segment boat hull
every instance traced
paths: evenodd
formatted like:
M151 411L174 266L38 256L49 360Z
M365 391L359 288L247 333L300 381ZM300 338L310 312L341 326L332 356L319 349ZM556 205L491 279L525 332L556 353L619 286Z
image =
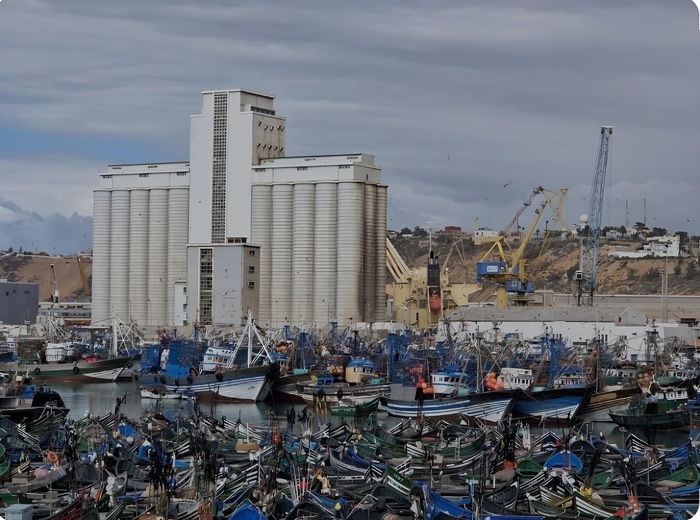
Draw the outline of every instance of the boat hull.
M17 373L27 372L35 378L49 382L62 383L110 383L117 380L125 369L133 365L133 358L127 357L118 357L109 359L90 361L80 361L73 363L50 363L31 365L25 365L13 363L0 364L0 372Z
M665 429L684 428L690 426L690 415L687 409L682 410L675 410L662 413L652 414L632 415L624 413L617 413L609 412L611 420L620 426L628 428L652 428Z
M575 418L580 419L586 419L598 422L611 422L609 414L610 410L614 412L623 409L629 404L633 397L641 393L640 388L636 385L619 389L594 393L582 403Z
M415 418L420 415L426 417L441 417L463 415L476 419L485 424L497 424L506 415L510 413L513 403L513 395L509 393L492 393L474 394L455 398L439 399L430 399L422 401L406 401L390 399L381 397L380 402L390 416L408 418Z
M564 424L575 417L581 404L592 389L588 387L577 387L575 388L565 388L532 392L523 392L517 399L513 409L514 417L540 422L544 421L548 424Z
M191 382L166 378L164 385L167 392L178 392L185 390L196 394L199 399L212 399L224 402L256 402L265 400L270 393L274 381L270 377L270 366L261 366L228 371L218 375L212 374L195 376Z

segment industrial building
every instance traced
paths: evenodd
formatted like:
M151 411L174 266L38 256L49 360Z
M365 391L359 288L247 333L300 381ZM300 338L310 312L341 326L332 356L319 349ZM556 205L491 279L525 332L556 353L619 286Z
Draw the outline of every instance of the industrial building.
M93 228L92 325L108 325L114 316L125 322L135 320L140 324L155 326L167 326L177 322L174 304L176 283L186 281L186 253L189 207L189 162L110 165L106 173L100 173L100 187L94 191Z
M10 325L23 325L29 323L36 324L39 307L39 284L7 282L7 279L0 279L0 323Z
M93 267L93 324L104 323L114 317L152 328L197 324L221 326L241 326L249 310L261 325L278 327L287 322L321 326L335 317L340 325L383 318L386 312L385 273L386 186L380 184L380 170L371 156L363 154L284 158L286 120L276 114L273 96L241 90L204 91L202 113L191 117L190 160L186 162L110 166L108 171L100 174L100 185L94 194Z
M259 322L274 327L282 326L285 322L322 326L335 319L342 324L363 321L383 321L386 316L386 236L387 186L381 184L381 169L374 164L374 157L366 154L340 155L265 159L253 168L252 194L253 208L251 241L261 247L261 277Z

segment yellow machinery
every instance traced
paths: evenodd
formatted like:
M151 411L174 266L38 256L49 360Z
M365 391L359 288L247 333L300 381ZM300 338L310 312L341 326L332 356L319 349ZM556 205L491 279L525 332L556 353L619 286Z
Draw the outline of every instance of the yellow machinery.
M564 189L557 192L538 187L534 191L508 227L509 230L538 194L545 198L535 212L536 216L530 227L520 241L519 247L513 251L505 236L501 236L492 246L477 265L477 283L484 283L491 282L496 284L497 290L496 307L501 308L508 307L508 293L514 294L513 304L517 306L523 306L529 303L528 295L534 292L534 285L529 275L526 271L526 261L522 256L536 229L545 209L549 206L553 213L553 219L558 220L567 232L571 231L563 215L563 206L568 190ZM545 241L548 233L545 232Z

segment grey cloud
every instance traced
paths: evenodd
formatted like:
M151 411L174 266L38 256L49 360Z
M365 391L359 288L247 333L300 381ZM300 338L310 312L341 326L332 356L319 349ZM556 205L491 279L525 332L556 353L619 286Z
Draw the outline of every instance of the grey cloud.
M363 152L374 154L390 187L390 217L410 227L432 220L469 227L474 217L496 229L507 223L533 187L570 188L568 216L573 223L587 208L600 125L615 125L610 179L605 206L606 218L624 223L624 199L638 209L647 198L647 209L668 227L700 232L700 226L693 228L693 201L700 196L694 172L700 158L696 141L699 113L696 101L699 38L697 10L691 1L634 0L567 2L555 0L388 1L359 0L350 4L315 1L290 2L163 1L84 2L84 0L3 2L0 6L0 44L4 50L5 79L0 86L3 123L41 130L139 139L165 159L181 159L188 142L188 115L200 111L200 89L242 87L277 95L278 112L288 117L287 150L292 154ZM96 169L80 172L81 208L87 208L97 181Z

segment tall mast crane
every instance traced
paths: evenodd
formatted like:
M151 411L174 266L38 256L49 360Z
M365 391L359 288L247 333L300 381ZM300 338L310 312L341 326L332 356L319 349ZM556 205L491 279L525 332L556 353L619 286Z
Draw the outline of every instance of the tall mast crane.
M602 126L593 182L589 204L589 214L581 216L581 225L588 225L588 232L584 238L582 235L579 271L574 274L577 281L577 289L576 294L578 306L592 306L596 287L599 245L599 240L601 232L605 181L613 127L609 126Z

